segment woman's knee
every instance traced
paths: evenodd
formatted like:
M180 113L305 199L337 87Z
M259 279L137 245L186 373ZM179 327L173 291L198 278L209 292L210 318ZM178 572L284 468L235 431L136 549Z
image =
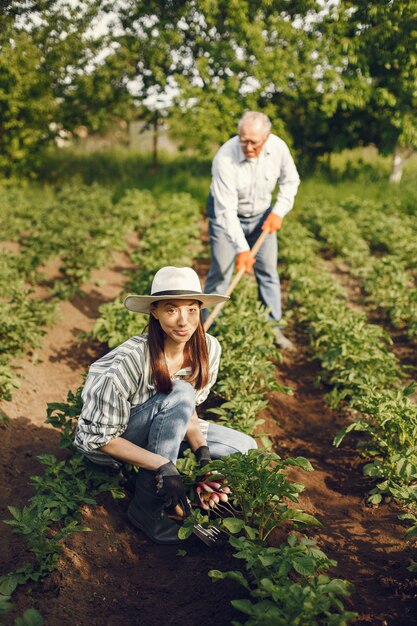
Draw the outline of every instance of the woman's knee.
M246 454L249 450L258 448L256 440L252 437L243 433L239 433L240 437L238 441L237 440L237 444L239 447L239 452Z
M183 407L184 411L193 413L195 409L196 398L195 391L191 384L186 381L180 380L174 380L172 390L168 395L166 400L164 403L165 406L179 406Z
M239 452L245 454L250 450L257 448L257 444L254 438L248 435L227 427L216 424L210 423L207 437L208 443L212 456L215 457L227 456L234 453Z

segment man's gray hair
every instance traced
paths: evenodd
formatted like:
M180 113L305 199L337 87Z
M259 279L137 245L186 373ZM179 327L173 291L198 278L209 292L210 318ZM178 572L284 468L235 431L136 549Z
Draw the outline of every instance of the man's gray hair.
M257 124L261 124L264 128L266 133L270 132L272 125L270 120L267 115L261 112L253 111L246 111L241 118L238 123L238 127L239 133L244 124L248 123Z

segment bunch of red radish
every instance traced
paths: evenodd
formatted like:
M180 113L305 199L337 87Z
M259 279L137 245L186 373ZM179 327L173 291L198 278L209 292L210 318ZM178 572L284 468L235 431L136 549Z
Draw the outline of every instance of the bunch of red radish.
M200 507L204 510L208 510L212 508L216 508L219 502L225 503L228 502L228 496L231 492L230 488L224 485L222 479L217 480L210 480L209 476L208 478L197 483L196 491L198 495Z

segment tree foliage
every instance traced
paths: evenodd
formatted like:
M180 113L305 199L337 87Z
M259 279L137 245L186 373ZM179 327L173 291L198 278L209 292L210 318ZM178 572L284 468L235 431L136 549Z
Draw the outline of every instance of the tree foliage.
M123 59L115 56L111 48L106 51L107 37L93 35L94 25L107 8L102 0L86 0L79 2L68 0L16 0L5 4L0 17L0 168L8 175L18 171L29 171L35 164L41 147L59 134L72 131L81 124L97 132L121 112L125 113L129 99L125 83L125 69L121 67ZM104 51L106 55L105 60L99 60Z
M141 118L157 129L161 118L169 118L170 129L183 146L209 153L236 132L236 123L245 109L259 109L271 116L274 131L284 138L300 156L313 162L321 155L349 147L373 143L384 153L417 149L417 0L371 0L365 3L355 0L323 3L316 0L168 0L162 3L154 0L11 0L2 4L0 21L0 168L8 174L35 160L41 146L61 132L72 132L83 125L91 132L103 131L117 119ZM113 19L105 34L99 35L95 27L104 15Z
M285 128L282 115L273 99L274 94L292 92L303 54L303 50L310 35L302 28L306 17L317 8L314 0L302 0L290 3L285 0L232 0L205 0L201 2L190 0L162 3L131 0L125 3L121 16L123 43L135 57L138 77L141 83L142 101L150 95L162 99L168 92L174 95L174 104L170 110L170 124L177 136L181 137L185 145L205 150L224 141L236 132L236 123L243 111L248 108L262 109L274 118L275 129L285 136Z
M337 98L337 111L344 110L347 123L343 128L355 143L374 143L382 153L391 153L397 149L417 149L417 0L372 0L365 3L355 0L341 0L330 15L324 32L333 46L332 63L339 71L346 96Z

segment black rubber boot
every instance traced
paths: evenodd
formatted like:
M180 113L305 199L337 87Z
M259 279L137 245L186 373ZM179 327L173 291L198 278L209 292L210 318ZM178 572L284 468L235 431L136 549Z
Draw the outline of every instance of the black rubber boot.
M163 499L156 494L156 473L148 470L140 469L137 477L136 484L135 494L128 508L128 516L129 520L133 525L141 530L153 541L158 544L178 544L183 542L178 536L179 525L168 517L166 511Z

